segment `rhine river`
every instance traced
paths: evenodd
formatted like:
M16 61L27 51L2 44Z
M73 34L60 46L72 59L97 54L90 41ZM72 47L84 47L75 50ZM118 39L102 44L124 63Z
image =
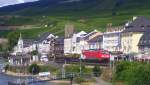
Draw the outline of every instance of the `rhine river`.
M21 79L29 81L32 81L32 78L30 77L17 77L8 75L1 73L0 74L0 85L8 85L8 81L16 81L17 79ZM57 85L57 84L49 82L44 82L40 83L30 84L28 85ZM0 58L0 64L2 64L2 60Z

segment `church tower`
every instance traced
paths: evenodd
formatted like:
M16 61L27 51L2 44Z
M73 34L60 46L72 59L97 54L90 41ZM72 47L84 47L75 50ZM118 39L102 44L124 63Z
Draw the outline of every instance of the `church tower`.
M21 33L20 34L20 35L17 46L17 51L19 52L23 52L23 41Z

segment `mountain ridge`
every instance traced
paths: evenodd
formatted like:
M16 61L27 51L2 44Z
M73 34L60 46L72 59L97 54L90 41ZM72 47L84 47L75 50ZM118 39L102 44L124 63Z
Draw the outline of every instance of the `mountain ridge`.
M150 9L149 11L150 5L149 6L150 0L83 0L66 3L61 3L64 1L68 1L66 0L42 0L35 2L27 3L11 6L0 8L0 16L11 16L13 17L8 19L6 18L0 18L0 25L15 25L20 26L31 25L35 26L40 27L37 31L37 29L32 29L34 33L34 34L39 33L47 31L63 35L64 31L64 27L68 22L74 24L75 27L77 31L79 31L84 30L88 32L97 29L103 32L105 29L108 23L112 23L113 26L117 26L124 25L127 21L132 19L133 16L143 16L150 17ZM23 30L24 35L25 34L29 34L29 31ZM44 31L43 31L43 27L46 30ZM43 26L47 26L47 28L46 28ZM18 17L15 16L20 16ZM33 35L28 35L31 36Z

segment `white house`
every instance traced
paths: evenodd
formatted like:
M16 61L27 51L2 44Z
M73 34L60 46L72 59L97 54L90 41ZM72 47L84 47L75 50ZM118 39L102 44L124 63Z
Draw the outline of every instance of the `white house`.
M99 38L100 36L98 35L102 35L102 33L96 30L93 31L89 33L85 33L87 32L82 31L78 33L74 34L73 35L71 38L64 39L64 54L81 54L83 49L84 50L90 49L92 43L93 46L93 44L97 47L101 47L97 45L101 45L96 41L93 40L98 40L93 38Z
M103 34L103 48L104 50L113 51L121 51L121 31L122 33L121 27L116 27L118 28L110 28L113 30L105 32Z
M44 35L39 36L39 39L37 41L38 45L37 43L38 52L42 54L43 53L47 53L47 55L50 51L50 46L51 48L50 44L54 43L52 42L55 37L53 34L47 32L47 33L42 34Z
M71 38L68 38L64 39L64 54L80 54L81 52L81 46L80 41L84 36L84 35L88 34L86 32L82 31L74 34L73 35Z
M83 47L82 51L83 50L96 49L100 49L102 44L101 41L102 43L102 33L96 30L93 31L84 36L80 42L80 43Z
M36 40L30 39L22 39L22 37L20 33L20 37L18 41L17 46L14 47L14 53L21 52L27 53L31 52L35 50L39 50L37 51L42 54L43 53L47 53L51 50L50 49L51 40L56 37L52 34L47 32L47 33L42 34L44 35L38 36L40 37Z
M49 33L44 33L43 35L39 36L40 37L36 40L30 39L22 39L21 33L17 44L14 48L13 54L12 52L11 55L9 58L9 62L12 64L17 65L25 64L29 63L28 64L32 62L40 60L39 58L43 56L48 54L49 53L51 48L51 44L54 43L51 41L55 38L56 38L53 34ZM38 56L31 56L29 53L33 51L34 51L37 50L40 55L41 53L41 56L40 57Z

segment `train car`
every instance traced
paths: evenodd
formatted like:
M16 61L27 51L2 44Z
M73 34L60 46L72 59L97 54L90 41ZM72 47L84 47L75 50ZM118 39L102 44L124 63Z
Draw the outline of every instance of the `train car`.
M101 60L106 59L110 59L110 53L108 51L104 50L100 50L102 49L98 50L83 50L82 53L82 58L87 59L96 59Z

